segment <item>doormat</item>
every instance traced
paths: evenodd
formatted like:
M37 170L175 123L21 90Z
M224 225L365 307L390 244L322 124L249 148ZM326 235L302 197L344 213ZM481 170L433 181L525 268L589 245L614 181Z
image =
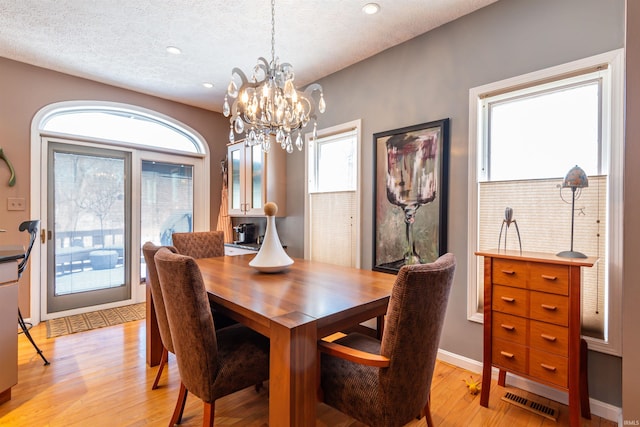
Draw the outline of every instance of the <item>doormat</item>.
M121 324L126 322L144 319L146 315L146 303L139 303L130 305L81 314L73 315L46 321L47 338L51 338L99 328Z

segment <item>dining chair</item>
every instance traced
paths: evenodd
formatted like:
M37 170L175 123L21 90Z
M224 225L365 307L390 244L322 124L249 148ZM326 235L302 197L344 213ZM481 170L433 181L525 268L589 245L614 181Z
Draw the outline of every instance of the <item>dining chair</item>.
M195 258L206 258L224 256L224 233L221 231L207 231L203 232L188 232L172 233L173 246L178 250L178 253Z
M163 246L158 246L150 242L146 242L142 248L143 254L147 268L146 280L150 288L157 320L161 341L163 346L159 368L152 386L152 390L157 389L160 377L168 361L168 352L175 353L172 341L162 293L158 279L158 275L154 260L155 253ZM167 249L175 253L176 249L172 246L168 246Z
M454 255L447 253L431 264L404 265L399 271L392 290L381 341L359 333L349 334L332 342L319 341L318 347L321 354L319 398L332 407L372 427L389 427L405 425L414 418L425 416L428 427L434 426L430 411L430 388L443 324L456 264Z
M18 264L18 278L21 278L23 273L27 266L31 251L37 238L37 232L40 220L30 220L22 222L19 226L19 231L23 232L25 231L29 233L30 237L30 241L24 256ZM41 349L38 347L30 333L29 328L23 317L19 308L18 309L18 323L23 333L31 343L39 356L41 357L45 365L49 365L50 363L45 357Z
M165 248L160 248L154 257L181 379L180 389L174 412L170 421L170 427L180 421L188 392L194 394L204 402L203 426L213 426L215 403L217 399L253 385L260 384L269 378L269 340L260 334L240 324L216 330L208 302L207 294L199 268L192 257L173 253Z
M224 244L224 232L220 231L207 231L203 232L187 232L173 233L172 238L173 244L178 253L197 259L223 256L225 255ZM211 307L217 329L238 323L236 321L216 311L215 308Z

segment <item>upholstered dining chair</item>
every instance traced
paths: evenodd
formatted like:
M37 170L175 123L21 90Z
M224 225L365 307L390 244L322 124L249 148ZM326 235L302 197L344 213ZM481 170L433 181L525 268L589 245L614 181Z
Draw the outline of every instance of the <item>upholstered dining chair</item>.
M206 231L204 232L189 232L173 233L172 238L173 244L178 253L197 259L204 258L224 256L224 232L220 231ZM235 324L236 321L218 312L212 307L216 328L221 328Z
M188 391L204 401L204 413L203 426L213 426L216 399L253 385L259 384L269 378L269 339L240 324L216 330L200 270L192 257L172 253L167 249L161 247L154 256L181 380L181 385L174 412L169 425L171 426L180 421Z
M163 347L158 370L151 389L157 389L162 372L168 361L168 352L175 353L172 341L162 293L158 279L158 275L154 260L155 253L163 246L157 246L151 242L146 242L142 248L143 254L147 268L147 273L146 280L150 288L152 297L161 340ZM177 252L174 247L168 245L167 249L173 252Z
M416 417L426 416L427 426L432 427L433 423L430 412L430 389L440 337L455 269L455 256L449 253L430 264L406 265L400 269L392 290L381 341L358 333L349 334L333 342L319 341L321 357L319 397L327 404L372 427L391 427L404 425Z
M190 232L172 233L173 244L179 253L185 255L195 258L204 258L224 256L224 233L221 231L208 231L204 232Z

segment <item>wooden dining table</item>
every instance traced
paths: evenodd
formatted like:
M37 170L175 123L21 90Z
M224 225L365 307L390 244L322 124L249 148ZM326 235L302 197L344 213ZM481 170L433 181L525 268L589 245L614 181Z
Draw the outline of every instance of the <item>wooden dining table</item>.
M370 319L380 319L386 312L395 276L385 273L321 263L302 259L294 259L294 264L281 273L262 273L249 266L249 261L256 255L243 255L200 259L196 260L201 272L210 299L217 310L270 338L269 423L269 427L290 426L316 426L318 360L317 341L325 336L350 328ZM154 326L149 318L147 327L148 335L152 336Z

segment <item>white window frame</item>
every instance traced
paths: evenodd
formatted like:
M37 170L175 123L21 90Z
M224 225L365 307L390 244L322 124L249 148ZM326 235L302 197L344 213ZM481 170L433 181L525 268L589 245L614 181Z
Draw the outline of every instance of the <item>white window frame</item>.
M619 49L583 59L470 89L469 94L468 200L469 204L468 225L468 260L467 319L480 323L484 321L482 311L477 308L478 304L477 299L478 291L477 258L473 253L478 250L478 186L483 159L479 148L483 137L482 132L483 124L482 99L486 96L539 84L575 74L583 70L594 69L601 65L606 65L610 73L609 88L603 92L604 104L602 138L603 149L602 160L607 166L610 183L609 189L608 214L610 221L608 234L609 266L609 286L606 300L607 320L607 341L585 336L590 349L613 355L621 355L622 266L623 260L623 207L624 147L624 49Z

